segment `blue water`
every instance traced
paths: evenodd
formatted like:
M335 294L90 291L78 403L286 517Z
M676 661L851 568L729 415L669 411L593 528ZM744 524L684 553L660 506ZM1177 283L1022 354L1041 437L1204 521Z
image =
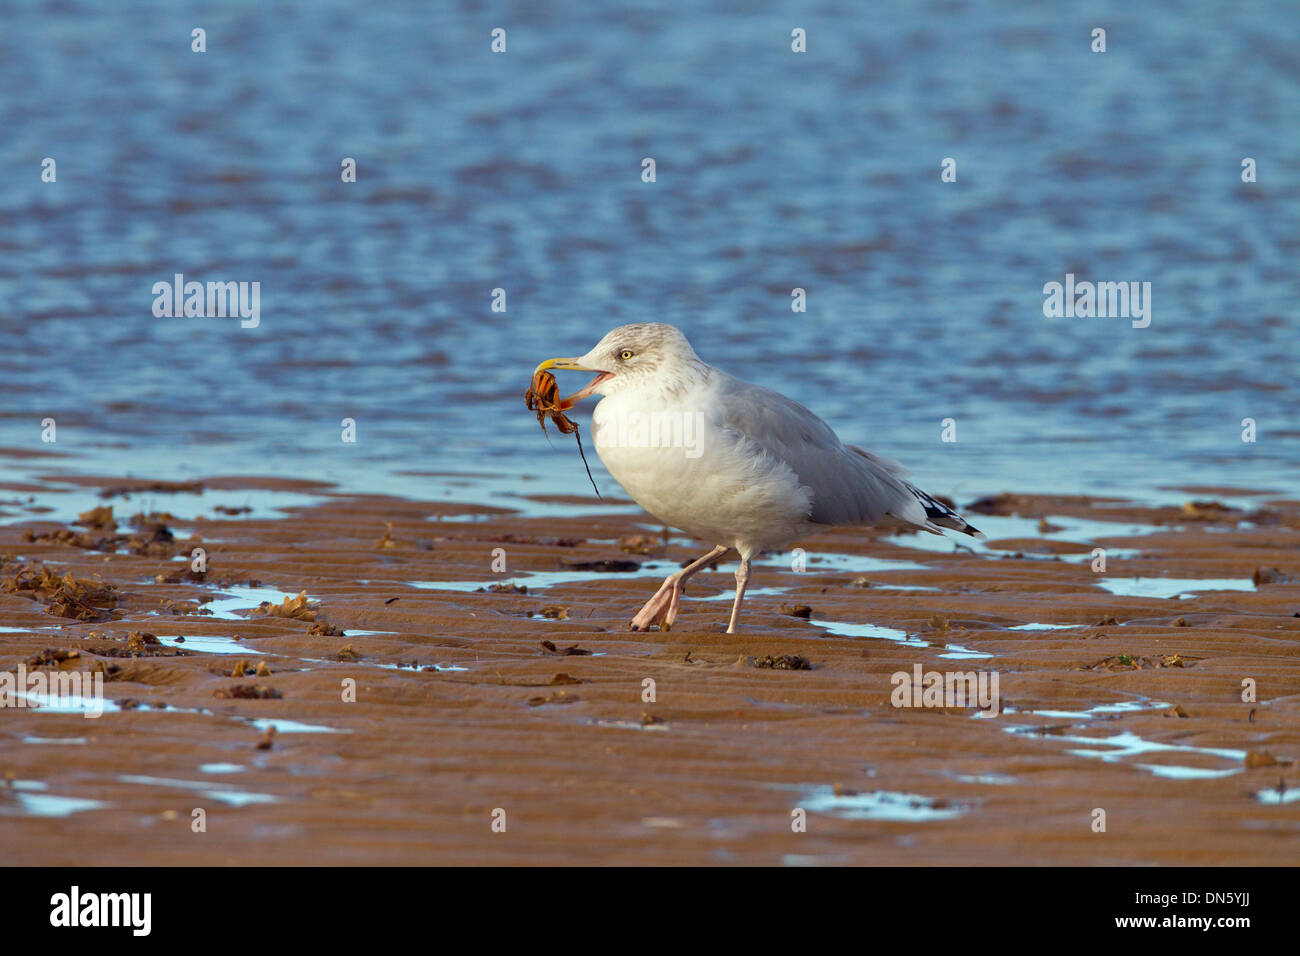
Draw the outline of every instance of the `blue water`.
M998 489L1137 493L1193 482L1293 490L1300 443L1296 414L1300 233L1300 18L1293 3L1112 3L812 2L553 4L292 3L7 3L0 38L0 310L0 446L61 451L63 469L169 477L266 472L418 494L434 480L397 474L416 470L500 475L531 492L588 489L569 439L546 444L521 395L540 358L581 353L614 324L653 319L681 325L705 360L799 397L849 439L903 460L926 487L963 498ZM154 318L152 286L179 271L192 280L261 282L261 326L244 330L237 319ZM1085 280L1152 282L1152 321L1044 318L1042 286L1070 272ZM57 419L57 445L40 445L40 419ZM1089 51L1092 27L1107 28L1108 53ZM790 52L792 28L808 30L808 54ZM506 28L508 53L489 51L491 28ZM1257 160L1259 182L1240 182L1242 157ZM808 313L792 314L790 290L807 289ZM358 182L340 182L342 157L357 159ZM358 443L340 442L342 418L357 420ZM957 159L957 183L940 182L942 158ZM192 28L207 30L207 53L190 52ZM493 288L507 290L507 314L490 311ZM0 458L0 480L33 466ZM57 159L57 183L40 181L45 156ZM1244 417L1257 420L1258 442L1240 441ZM640 181L645 156L657 160L657 183ZM946 417L956 419L957 442L939 441ZM592 457L603 490L617 491Z

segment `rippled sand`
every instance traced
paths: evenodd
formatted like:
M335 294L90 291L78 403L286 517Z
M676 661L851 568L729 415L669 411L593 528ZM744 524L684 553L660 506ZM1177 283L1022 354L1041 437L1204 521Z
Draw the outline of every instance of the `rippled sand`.
M44 669L102 670L112 709L99 719L27 709L2 712L0 847L10 863L966 863L1289 864L1300 815L1294 759L1300 758L1300 584L1270 576L1299 577L1300 502L1256 499L1239 511L1028 495L986 501L988 543L974 552L937 539L837 530L801 543L806 571L791 570L798 555L766 555L746 604L742 635L724 635L730 565L695 579L676 630L630 634L625 623L661 577L696 551L621 502L535 502L542 515L378 496L337 495L315 484L247 478L205 481L197 492L137 491L102 501L115 515L98 529L20 513L32 504L14 491L0 536L0 670L51 650L79 652ZM971 707L901 708L891 705L892 674L996 670L1002 713L979 719ZM99 621L57 618L12 583L39 565L114 592ZM308 498L282 516L214 513L255 493ZM1111 593L1103 584L1179 579L1174 598ZM126 523L145 508L178 513L173 539ZM180 579L195 546L207 549L208 572L196 581ZM1095 546L1108 548L1107 574L1090 570ZM306 592L285 618L262 610ZM1243 678L1257 682L1258 702L1242 702ZM207 833L191 832L193 809L205 809ZM84 479L89 488L125 486L119 479ZM1093 832L1096 809L1105 810L1106 832Z

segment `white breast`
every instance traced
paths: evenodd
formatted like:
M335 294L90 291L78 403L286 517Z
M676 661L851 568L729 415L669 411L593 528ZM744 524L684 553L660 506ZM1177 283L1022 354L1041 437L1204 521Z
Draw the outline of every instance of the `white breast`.
M722 429L706 388L673 397L636 388L605 397L592 415L594 443L602 462L631 498L659 520L705 542L736 548L743 553L783 547L806 531L811 503L808 489L801 488L793 470L732 432Z

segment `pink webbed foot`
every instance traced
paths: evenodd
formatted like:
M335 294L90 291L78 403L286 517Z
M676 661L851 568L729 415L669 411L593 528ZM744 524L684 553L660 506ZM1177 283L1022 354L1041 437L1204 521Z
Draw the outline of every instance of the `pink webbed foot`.
M629 626L631 631L644 631L657 624L664 631L669 630L675 620L679 608L681 588L675 577L669 577L656 593L633 618Z

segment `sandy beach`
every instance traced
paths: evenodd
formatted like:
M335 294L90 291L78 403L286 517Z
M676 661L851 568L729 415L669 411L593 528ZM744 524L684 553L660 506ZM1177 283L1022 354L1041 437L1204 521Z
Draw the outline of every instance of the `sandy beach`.
M346 494L318 482L218 475L189 485L58 473L53 459L48 476L0 491L0 670L101 672L107 706L98 719L36 706L0 710L0 849L11 864L1294 864L1300 825L1300 558L1300 502L1259 489L1169 488L1163 508L1111 499L1014 494L958 502L989 537L978 545L883 530L832 530L758 562L738 635L724 634L734 563L697 576L673 631L630 634L626 622L667 573L705 549L668 533L623 499L539 498L526 510ZM894 674L996 672L1001 708L989 718L972 706L896 707ZM53 520L32 502L53 487L95 492L99 503L76 520ZM256 490L299 493L313 500L278 515L242 514L240 501ZM1095 548L1105 548L1106 572L1094 572ZM201 547L207 570L190 565Z

